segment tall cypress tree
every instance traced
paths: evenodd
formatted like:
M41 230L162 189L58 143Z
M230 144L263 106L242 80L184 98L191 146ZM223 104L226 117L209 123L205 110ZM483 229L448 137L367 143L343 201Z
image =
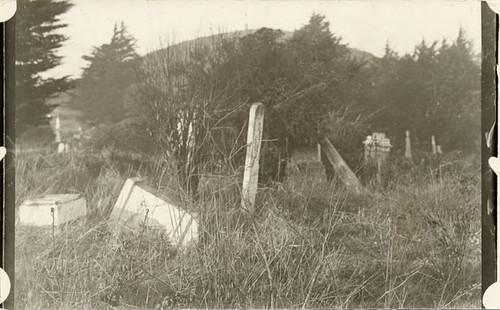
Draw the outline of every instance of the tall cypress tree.
M78 83L77 88L78 94L76 100L77 108L82 111L84 120L94 125L106 123L110 124L118 122L124 118L126 114L126 110L124 98L124 94L127 88L136 80L134 66L134 62L139 58L135 51L135 39L128 33L123 23L119 26L115 25L113 35L110 42L94 48L91 55L83 56L83 59L89 62L88 67L84 68L81 80Z
M47 99L56 94L67 90L71 85L68 77L58 78L43 78L40 74L61 64L61 57L56 54L57 50L67 38L63 35L56 32L67 25L60 22L59 16L69 10L72 4L64 0L19 0L17 4L16 23L16 133L21 134L28 128L48 124L49 120L46 115L55 107L48 104Z

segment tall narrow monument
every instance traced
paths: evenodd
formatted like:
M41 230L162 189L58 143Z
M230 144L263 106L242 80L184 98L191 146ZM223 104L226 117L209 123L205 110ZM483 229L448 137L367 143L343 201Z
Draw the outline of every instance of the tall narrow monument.
M432 154L435 155L437 154L437 150L435 136L433 135L432 134L431 138Z
M406 133L405 144L405 158L408 159L412 159L411 147L410 132L409 130L406 130L405 135Z
M60 143L61 141L61 130L60 119L59 115L57 115L55 121L55 141L56 143Z
M254 103L250 110L247 140L245 167L243 181L241 206L252 214L255 210L255 200L257 192L259 167L260 150L262 137L264 116L264 107L262 103Z

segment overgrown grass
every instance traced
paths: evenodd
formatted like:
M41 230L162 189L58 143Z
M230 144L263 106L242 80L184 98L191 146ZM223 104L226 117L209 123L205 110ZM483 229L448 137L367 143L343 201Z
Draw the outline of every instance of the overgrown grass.
M444 166L439 176L425 166L408 169L394 169L385 189L373 187L371 193L358 196L350 194L337 182L325 183L313 175L293 175L286 182L259 190L256 216L251 216L239 209L238 185L230 184L223 193L205 194L200 201L193 202L180 192L165 162L158 160L138 164L99 156L85 157L73 154L25 156L16 158L16 206L28 198L47 193L81 192L87 200L89 218L56 229L54 239L50 228L16 227L16 309L129 308L240 308L319 308L418 307L455 308L480 306L480 193L479 166L466 166L475 159ZM116 199L125 179L139 174L161 191L168 191L181 205L198 213L200 223L200 243L183 250L174 249L163 234L145 227L137 231L123 231L118 235L106 218Z

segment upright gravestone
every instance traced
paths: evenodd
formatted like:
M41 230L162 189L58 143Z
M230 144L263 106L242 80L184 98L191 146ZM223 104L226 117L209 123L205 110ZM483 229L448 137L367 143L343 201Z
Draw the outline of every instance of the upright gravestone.
M57 115L55 121L55 141L56 143L60 143L62 141L61 138L61 130L60 119L59 115Z
M365 145L365 152L364 156L365 160L365 166L369 168L376 167L377 178L380 184L382 178L381 177L383 167L387 161L392 146L390 142L390 139L386 137L385 133L374 132L371 136L367 136L366 140L362 143Z
M374 132L371 136L367 136L366 140L362 142L365 146L365 163L370 165L374 165L378 162L384 163L387 159L389 155L391 147L390 139L386 137L385 133Z
M58 153L60 154L65 152L66 148L65 144L61 142L59 143L58 144Z
M432 134L431 139L432 154L434 157L437 153L437 150L435 136L433 135Z
M411 148L410 131L408 130L406 130L405 135L406 133L405 144L405 158L409 160L413 159L412 158Z
M247 144L245 165L242 190L242 194L241 207L251 213L255 212L255 201L258 183L259 163L260 151L262 136L264 116L264 107L262 103L254 103L250 109L248 130L247 139Z

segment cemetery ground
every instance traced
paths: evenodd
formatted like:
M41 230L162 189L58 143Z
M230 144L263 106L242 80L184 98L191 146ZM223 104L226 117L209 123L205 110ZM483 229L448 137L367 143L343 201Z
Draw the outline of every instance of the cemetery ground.
M480 307L480 161L478 156L455 156L446 153L439 170L426 165L405 166L399 163L392 163L383 187L366 185L369 190L361 194L348 193L336 179L328 183L312 175L290 175L284 183L261 186L258 192L255 217L239 209L242 173L238 172L226 173L224 177L211 178L198 201L192 201L176 185L176 180L163 159L148 158L137 162L129 158L75 153L19 154L16 158L16 207L29 198L51 193L82 193L87 201L87 218L57 228L33 228L16 226L16 267L15 292L16 308L23 309L186 308L321 308L416 307L447 308ZM151 186L169 196L181 207L198 214L201 238L197 244L182 250L175 250L163 235L145 227L134 233L124 231L118 236L106 219L118 196L125 179L139 175Z

